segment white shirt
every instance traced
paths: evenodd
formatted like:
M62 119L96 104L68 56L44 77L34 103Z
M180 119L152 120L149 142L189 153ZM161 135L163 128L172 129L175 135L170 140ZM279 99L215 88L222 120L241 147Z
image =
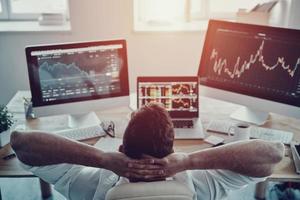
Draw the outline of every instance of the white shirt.
M104 200L108 190L116 185L119 180L119 176L108 170L77 165L67 164L52 165L40 167L33 167L20 163L23 167L47 182L54 185L55 189L68 199L73 200ZM174 179L186 185L191 191L195 192L195 199L216 200L225 198L230 191L236 190L246 186L250 183L256 183L264 180L264 178L256 178L245 176L226 170L193 170L175 175Z

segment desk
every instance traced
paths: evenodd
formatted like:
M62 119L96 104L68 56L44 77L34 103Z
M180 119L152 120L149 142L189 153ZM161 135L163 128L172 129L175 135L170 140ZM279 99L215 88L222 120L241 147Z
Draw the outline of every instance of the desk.
M200 97L200 115L204 130L207 126L211 119L228 119L230 114L236 109L240 108L240 106L233 104L208 98L204 97ZM296 181L300 182L300 175L296 174L294 166L289 148L287 148L286 157L277 165L273 174L268 178L266 182L257 185L256 196L261 198L264 197L265 187L268 181ZM290 131L294 133L294 140L300 142L300 120L286 117L275 114L271 114L269 119L264 126L265 127ZM121 138L128 121L127 117L130 110L126 107L107 110L96 112L99 118L104 121L108 121L111 120L115 122L116 126L116 136ZM52 131L67 128L67 116L54 116L52 117L46 117L33 120L23 121L28 128L48 131ZM25 171L18 166L18 162L16 158L6 161L0 160L0 177L35 177L29 172ZM177 140L175 143L175 151L182 152L191 152L202 149L211 147L212 146L200 140ZM41 181L42 196L46 197L52 194L48 184ZM28 92L18 92L11 101L14 106L23 101L20 101L20 96L28 94ZM0 150L0 156L2 157L12 151L10 145L7 145ZM94 139L85 142L89 144L95 144L98 139ZM215 134L221 137L226 137L225 135ZM22 124L22 118L18 121ZM21 110L20 106L17 110Z

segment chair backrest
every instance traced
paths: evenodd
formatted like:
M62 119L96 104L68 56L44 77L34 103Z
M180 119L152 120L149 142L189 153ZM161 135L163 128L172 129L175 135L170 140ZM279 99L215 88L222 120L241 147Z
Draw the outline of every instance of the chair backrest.
M110 189L106 195L106 200L193 200L194 194L187 186L175 181L160 181L156 182L147 182L131 183L121 184L114 187Z

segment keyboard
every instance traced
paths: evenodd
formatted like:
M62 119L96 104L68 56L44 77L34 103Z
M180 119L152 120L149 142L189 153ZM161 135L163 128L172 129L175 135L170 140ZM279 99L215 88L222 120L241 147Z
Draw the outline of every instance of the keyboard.
M59 131L55 131L54 133L63 137L65 137L71 139L80 141L99 137L105 135L105 133L101 126L99 125L94 125L96 126L82 127L74 129L67 129Z
M268 141L276 141L281 142L285 144L290 144L293 138L293 134L294 133L285 131L267 128L252 126L250 128L250 138L260 139ZM238 122L236 122L228 120L212 120L208 126L207 131L226 134L228 133L228 129L236 123Z
M172 120L174 127L175 128L193 128L193 120Z

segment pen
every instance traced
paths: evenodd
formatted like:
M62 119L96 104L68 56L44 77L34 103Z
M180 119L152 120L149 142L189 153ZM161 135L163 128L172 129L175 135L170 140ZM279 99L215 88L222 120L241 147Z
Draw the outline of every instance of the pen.
M15 155L17 154L13 153L11 154L10 154L6 156L5 156L1 159L5 160L8 160L13 158L17 156Z
M226 144L222 142L217 144L216 144L211 147L215 147L220 146Z

